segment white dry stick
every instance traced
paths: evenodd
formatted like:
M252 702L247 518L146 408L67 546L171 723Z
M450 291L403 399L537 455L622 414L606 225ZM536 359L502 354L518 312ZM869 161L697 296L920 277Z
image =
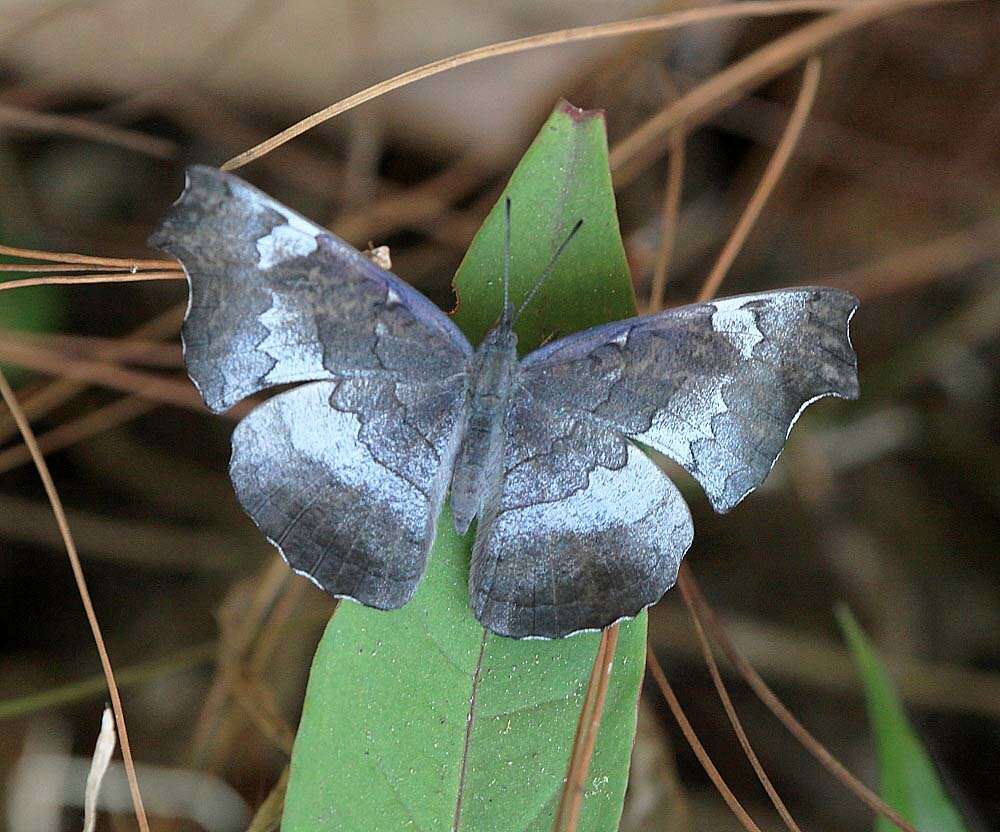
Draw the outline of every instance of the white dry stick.
M86 781L84 805L84 819L83 832L94 832L96 822L98 795L102 782L107 771L116 745L116 736L113 713L110 706L106 704L102 717L101 727L88 776Z

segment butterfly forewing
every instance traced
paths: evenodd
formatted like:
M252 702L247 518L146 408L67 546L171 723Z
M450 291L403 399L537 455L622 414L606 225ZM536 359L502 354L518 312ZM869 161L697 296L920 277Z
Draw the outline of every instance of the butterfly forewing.
M858 300L843 291L825 288L802 288L729 298L598 327L553 343L527 356L522 363L522 384L527 394L548 408L585 415L675 460L701 483L717 511L728 511L764 480L782 448L792 424L805 406L823 396L854 398L858 395L856 358L848 337L848 324Z
M259 390L286 383L345 377L349 374L391 372L412 381L439 380L461 371L472 347L448 317L422 295L335 236L317 226L236 177L206 166L189 168L187 188L150 239L150 244L179 258L189 278L190 304L183 331L187 369L209 407L220 412Z

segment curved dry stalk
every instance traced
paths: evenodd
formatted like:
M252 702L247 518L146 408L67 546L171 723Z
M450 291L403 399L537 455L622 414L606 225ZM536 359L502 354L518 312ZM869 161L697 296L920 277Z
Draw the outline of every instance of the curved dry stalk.
M146 269L166 269L179 270L180 266L177 260L122 258L103 257L66 252L56 252L9 246L0 244L0 255L68 264L85 264L97 267L114 268L120 268L132 271L138 271Z
M0 263L0 273L6 272L25 273L74 273L93 272L95 267L79 264L56 263L36 264L4 263ZM111 268L105 267L107 271L127 272L132 270L123 267Z
M60 353L0 336L0 360L46 374L130 393L146 399L207 413L207 409L195 389L188 383L179 379L126 368L108 362L79 358L72 358Z
M103 124L74 116L33 111L0 104L0 125L6 128L47 135L65 135L120 147L162 160L168 160L176 157L177 147L173 141L148 135L137 131Z
M0 283L0 291L44 285L95 284L108 283L122 283L169 280L185 280L183 271L170 271L150 272L103 273L73 276L52 276L14 280Z
M995 258L1000 250L1000 220L994 215L966 227L906 248L875 260L823 278L819 283L848 289L863 301L918 287L949 273L956 274L985 260Z
M787 166L814 104L820 80L822 63L820 58L814 56L806 63L801 89L782 136L743 212L704 283L697 299L700 303L714 296L739 253L770 196L773 192Z
M654 313L664 309L664 293L676 237L685 166L686 133L681 127L670 134L669 141L668 171L663 203L659 245L650 292L649 312Z
M37 419L46 415L85 388L86 384L72 379L62 378L49 383L25 399L21 406L29 419ZM138 339L161 339L173 334L180 326L186 310L186 301L173 306L140 325L129 333L126 337ZM0 418L0 442L4 441L17 432L16 427L5 418ZM98 358L107 358L102 354L97 354Z
M94 639L107 683L121 747L125 771L140 832L149 832L149 826L142 800L130 747L121 699L99 623L93 605L72 534L57 490L41 451L38 446L31 426L20 407L15 394L0 369L0 394L10 410L13 417L30 452L42 481L63 540L80 596Z
M717 790L733 813L748 832L762 832L754 822L727 785L698 738L651 648L647 644L647 665L650 671L689 745Z
M580 714L560 803L553 828L554 832L576 832L584 792L584 786L599 730L619 636L619 625L616 623L605 629L602 633Z
M699 23L737 18L774 16L832 11L856 6L855 0L746 0L611 23L571 28L515 39L470 50L406 71L343 99L303 119L275 135L227 161L221 166L222 170L235 170L259 158L329 119L387 93L415 82L468 64L496 57L546 47L671 29ZM922 2L954 2L958 0L922 0Z
M685 581L679 581L679 588L688 611L704 657L718 695L733 729L748 760L774 807L790 832L801 832L801 830L777 792L752 746L733 704L720 672L695 604L690 594L690 588Z
M18 341L27 345L36 345L73 357L91 358L157 368L178 369L184 367L181 344L145 339L134 339L127 336L115 338L54 332L0 329L0 339Z
M47 455L80 442L137 418L155 409L160 403L135 396L125 396L78 418L58 426L38 437L38 444L43 453ZM4 473L31 461L31 454L26 445L20 444L0 451L0 473Z
M786 728L821 765L850 791L875 812L891 822L904 832L918 832L914 827L841 764L833 754L801 724L737 649L704 596L689 566L682 564L678 580L678 585L686 585L696 606L712 637L761 701L779 720Z
M619 170L628 161L656 150L656 144L678 126L698 123L732 104L749 89L775 77L826 45L830 41L864 25L907 9L964 2L969 0L867 0L850 4L842 10L805 25L775 40L712 76L663 110L623 139L610 152L612 170ZM643 166L632 164L628 173L633 177L639 173ZM647 162L659 154L654 152Z

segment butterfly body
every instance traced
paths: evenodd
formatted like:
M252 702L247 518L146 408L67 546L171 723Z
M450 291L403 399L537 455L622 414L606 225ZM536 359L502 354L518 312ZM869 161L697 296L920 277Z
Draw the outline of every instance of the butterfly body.
M513 399L518 365L516 336L509 324L509 317L505 316L489 333L468 362L468 389L458 455L455 461L451 485L451 505L455 526L461 535L466 533L474 517L480 512L496 486L502 472L506 421Z
M765 479L801 410L822 396L857 397L856 359L847 332L858 301L839 290L811 287L778 290L688 306L592 328L555 340L519 359L509 303L478 350L431 301L342 241L233 176L205 166L189 169L187 187L149 242L179 258L189 278L191 300L183 332L187 370L210 408L221 412L247 396L281 385L296 384L259 404L234 430L230 474L240 504L293 568L330 593L385 610L405 605L417 590L448 494L457 529L464 531L477 519L469 573L470 608L485 628L503 636L552 638L600 628L655 603L672 585L694 534L690 514L679 492L645 452L650 448L676 461L699 481L717 511L728 511Z

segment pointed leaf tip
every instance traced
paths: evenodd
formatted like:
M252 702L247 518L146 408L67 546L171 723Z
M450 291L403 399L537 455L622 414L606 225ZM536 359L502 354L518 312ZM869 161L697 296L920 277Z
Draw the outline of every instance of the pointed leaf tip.
M599 119L603 121L605 117L605 111L602 109L585 109L577 107L565 99L561 99L556 108L556 112L560 112L566 114L576 123L580 123L592 119Z

